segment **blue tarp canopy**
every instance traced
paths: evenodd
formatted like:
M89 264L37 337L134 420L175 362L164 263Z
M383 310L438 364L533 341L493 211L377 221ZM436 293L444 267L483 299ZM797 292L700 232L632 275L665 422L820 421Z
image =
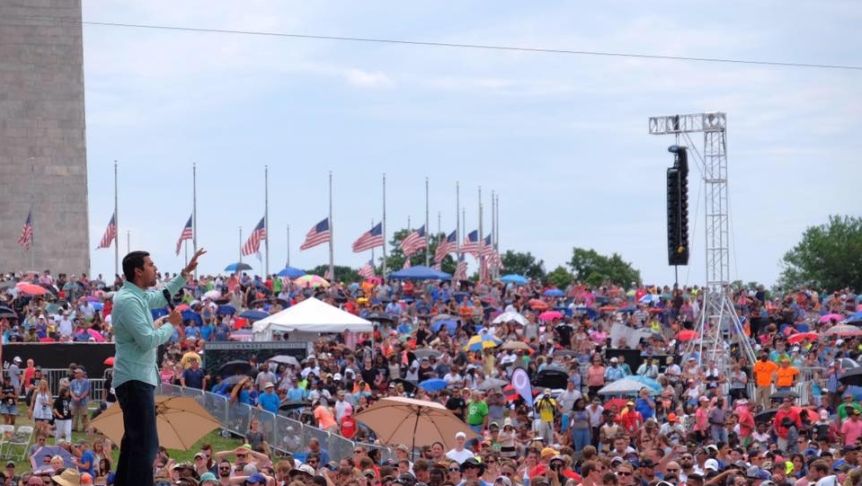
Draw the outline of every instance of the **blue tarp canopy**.
M450 274L428 267L420 265L394 272L388 276L392 279L409 280L450 280L452 276Z
M286 277L291 279L295 279L300 277L306 274L306 272L300 269L293 267L288 266L278 272L278 276L283 278Z

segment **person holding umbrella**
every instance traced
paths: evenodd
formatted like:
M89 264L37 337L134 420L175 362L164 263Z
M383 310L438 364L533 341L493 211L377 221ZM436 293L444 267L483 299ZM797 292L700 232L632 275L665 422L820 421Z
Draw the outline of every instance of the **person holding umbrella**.
M126 280L115 296L112 317L116 348L113 385L123 414L124 432L116 474L116 483L128 486L142 485L149 486L153 484L152 466L156 457L159 441L156 425L154 390L159 383L158 369L156 363L158 346L169 341L177 327L182 337L182 317L180 312L173 308L168 318L154 322L150 310L170 304L161 292L148 289L156 285L157 267L147 252L137 251L128 254L123 259L123 270ZM200 248L180 275L167 284L164 292L169 297L182 290L206 250Z

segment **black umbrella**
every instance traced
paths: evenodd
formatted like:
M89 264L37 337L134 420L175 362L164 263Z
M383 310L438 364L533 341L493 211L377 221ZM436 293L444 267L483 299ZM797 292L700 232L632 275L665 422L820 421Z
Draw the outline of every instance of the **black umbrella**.
M0 306L0 318L6 318L17 319L18 317L16 313L11 308L7 307Z
M219 369L219 373L223 376L240 375L245 375L249 373L252 368L250 364L246 361L238 360L234 360L223 364Z
M777 400L782 400L785 398L790 398L794 399L799 398L798 394L790 390L782 390L775 393L771 395L770 399L774 401Z
M532 381L533 386L538 387L556 389L566 389L569 377L568 373L562 370L550 368L540 371Z
M383 312L373 312L368 314L365 318L366 320L378 322L386 322L390 323L394 322L394 317L387 313Z
M862 386L862 367L857 367L845 371L839 379L841 383L847 386ZM0 316L2 316L2 312L0 312Z
M239 382L248 377L244 375L233 375L235 376L230 376L224 379L223 382L232 387L236 386Z
M404 379L399 378L397 379L390 380L390 386L401 384L403 387L405 392L409 394L415 394L417 387L417 385L411 382Z
M773 420L777 412L777 409L772 409L770 410L765 410L756 414L754 418L756 423L769 422Z
M279 407L279 410L290 411L309 406L311 405L311 402L299 400L297 401L290 400L282 401Z

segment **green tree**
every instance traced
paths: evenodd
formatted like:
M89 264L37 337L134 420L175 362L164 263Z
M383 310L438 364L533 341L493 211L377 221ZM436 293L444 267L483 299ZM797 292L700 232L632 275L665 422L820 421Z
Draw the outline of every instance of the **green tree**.
M360 280L357 270L347 266L335 265L334 267L335 277L335 281L348 283ZM308 271L308 273L324 277L329 268L329 264L323 264L315 267Z
M601 255L593 249L586 249L575 247L569 265L576 280L595 286L600 285L604 282L610 282L617 285L627 286L633 282L640 283L640 272L628 262L624 261L620 255L615 253L610 256Z
M788 287L807 285L822 290L831 291L849 286L859 290L862 286L862 218L857 217L832 215L826 224L810 227L805 230L799 243L785 254L781 263L782 267L781 280L782 284Z
M574 277L564 266L560 265L548 274L546 279L548 283L562 290L563 290L574 281Z
M519 274L534 280L544 281L546 277L542 260L538 260L529 252L516 252L512 250L507 250L501 257L504 269L504 273L509 274Z

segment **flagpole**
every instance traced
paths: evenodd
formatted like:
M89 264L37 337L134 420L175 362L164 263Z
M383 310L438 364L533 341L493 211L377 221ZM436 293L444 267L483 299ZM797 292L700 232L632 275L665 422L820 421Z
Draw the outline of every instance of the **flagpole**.
M188 240L184 240L184 255L185 265L183 266L187 266L188 264Z
M264 226L264 230L266 233L265 244L266 242L265 259L266 257L265 266L265 274L267 277L270 275L269 270L269 237L268 230L269 232L268 209L268 165L265 165L265 209Z
M290 225L287 225L286 231L287 241L287 256L286 267L290 267Z
M35 240L35 227L32 215L36 192L35 181L35 161L34 157L30 157L31 167L31 193L30 210L27 217L30 219L30 251L31 269L35 272L35 253L36 249Z
M425 224L426 239L425 256L425 267L429 266L429 259L430 255L428 250L430 241L429 234L430 236L429 215L429 179L426 175L425 182Z
M127 230L127 253L130 253L130 230Z
M479 263L479 282L483 282L483 261L482 252L484 240L483 231L483 217L482 194L481 186L479 186L478 191L478 212L479 218L478 241L478 256L477 260Z
M386 248L388 243L387 239L386 224L386 174L383 172L382 183L382 201L383 203L382 224L383 246L382 279L385 284L387 271L387 255Z
M197 231L196 226L197 222L196 203L196 164L197 163L193 162L193 211L192 224L193 226L192 231L193 249L196 254L197 251ZM197 266L194 270L194 275L197 279Z
M460 259L461 253L461 219L458 214L461 210L460 203L460 189L459 182L456 181L456 254Z
M242 263L242 230L240 225L239 227L239 258L238 265L236 272L238 275L240 271L239 267Z
M372 246L371 251L371 260L373 263L374 259L374 249ZM373 230L374 226L373 217L371 220L371 227Z
M496 229L494 218L494 211L496 211L497 206L496 197L493 190L491 192L491 248L494 248L494 237L495 239L494 233ZM494 268L489 268L491 275L489 275L490 278L494 278Z
M118 206L118 171L116 159L114 162L114 183L115 195L114 199L115 205L114 215L115 235L114 241L115 245L115 275L119 275L119 244L118 239L119 229Z
M442 232L442 218L441 211L438 211L437 220L438 218L437 224L438 222L438 232L436 233L441 234Z
M332 170L329 173L329 228L330 232L329 245L329 270L331 279L335 281L334 266L334 246L333 244L334 236L333 207L333 183Z

